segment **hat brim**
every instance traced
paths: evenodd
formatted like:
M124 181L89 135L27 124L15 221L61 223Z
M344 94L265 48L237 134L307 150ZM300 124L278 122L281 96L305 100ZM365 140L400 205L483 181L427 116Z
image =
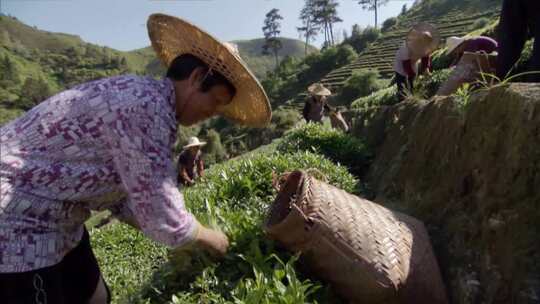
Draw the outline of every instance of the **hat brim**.
M199 142L201 143L187 145L183 146L183 149L185 149L193 147L201 147L207 144L206 142Z
M419 23L410 30L407 35L407 45L411 52L416 55L422 57L427 55L431 53L437 49L440 43L440 35L437 29L432 25L428 23ZM422 32L429 32L432 38L430 43L424 43L420 37Z
M186 21L175 17L162 14L152 14L149 18L147 24L149 36L153 47L161 61L167 66L177 57L184 54L191 54L199 58L209 65L212 69L219 72L231 82L236 89L236 93L231 102L217 109L218 113L237 123L249 126L260 127L267 125L271 119L271 107L267 95L259 82L239 56L233 53L223 44L206 32Z
M318 91L312 91L308 92L312 95L319 96L328 96L332 95L331 91L330 90L325 88L325 89Z
M461 41L460 42L455 44L452 46L447 48L446 52L447 54L451 54L456 48L463 44L466 40L467 39L461 39Z
M307 89L309 94L319 96L328 96L332 95L331 91L327 88L322 85L312 84Z

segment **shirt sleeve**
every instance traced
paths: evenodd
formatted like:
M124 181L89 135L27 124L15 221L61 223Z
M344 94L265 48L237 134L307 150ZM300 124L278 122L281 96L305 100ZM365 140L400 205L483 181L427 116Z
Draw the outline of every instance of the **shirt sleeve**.
M167 124L157 115L146 115L136 110L126 110L118 113L115 121L109 123L104 133L112 155L114 163L128 197L126 202L127 212L133 215L139 227L145 235L158 242L171 247L178 247L192 240L196 234L198 225L194 216L185 209L184 198L176 186L176 172L168 139Z

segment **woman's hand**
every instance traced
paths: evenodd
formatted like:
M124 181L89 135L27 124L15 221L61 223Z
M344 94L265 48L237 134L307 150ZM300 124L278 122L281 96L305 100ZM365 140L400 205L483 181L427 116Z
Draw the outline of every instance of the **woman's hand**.
M201 225L200 224L199 229L197 236L195 240L196 244L200 246L204 249L208 251L213 255L221 257L225 255L227 251L229 246L229 242L227 236L223 233L219 231L207 228Z

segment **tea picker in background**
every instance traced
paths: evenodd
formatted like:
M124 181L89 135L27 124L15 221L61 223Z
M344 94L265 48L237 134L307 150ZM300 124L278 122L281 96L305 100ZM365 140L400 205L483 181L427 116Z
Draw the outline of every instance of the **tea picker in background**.
M308 87L308 91L309 95L306 99L302 114L307 123L312 122L322 123L322 118L323 120L325 110L328 107L327 102L328 97L332 94L330 90L324 87L324 85L320 83L315 83Z
M488 37L479 36L477 37L449 37L446 43L448 55L455 57L451 66L455 66L445 82L439 88L435 95L444 96L451 95L459 89L464 83L476 83L480 80L490 81L492 79L486 74L494 74L496 64L497 56L496 52L498 45L496 41Z
M498 43L493 39L489 37L482 36L470 37L457 37L453 36L446 39L447 52L453 59L451 66L457 65L460 60L465 52L474 53L483 53L490 54L497 51L498 47Z
M431 55L438 47L440 39L438 32L433 25L426 23L421 23L414 26L409 32L405 41L397 51L394 62L395 80L397 87L398 101L403 101L408 93L414 93L414 81L417 76L426 72L431 73Z
M190 137L187 144L183 148L183 150L180 154L178 158L178 183L186 186L190 186L194 184L196 179L203 176L204 172L204 163L202 157L201 147L207 144L204 142L200 142L197 137Z
M336 129L341 130L346 133L349 131L349 127L347 123L342 115L341 111L339 109L328 106L327 108L332 128Z
M50 97L17 119L0 128L0 239L0 303L105 303L111 300L93 252L84 223L93 211L110 210L115 216L139 229L148 237L173 249L180 249L191 243L220 255L225 254L229 245L227 235L203 226L185 207L183 194L178 190L172 150L179 124L189 126L219 114L239 124L259 127L268 124L271 118L270 104L262 87L240 58L237 49L218 40L186 21L162 14L154 14L148 20L149 35L155 52L167 68L166 78L160 80L133 75L116 76L82 84Z
M502 80L509 74L520 57L528 36L534 37L534 43L532 55L529 64L528 71L540 71L540 0L504 0L503 2L498 30L499 36L499 54L497 62L497 77ZM526 80L533 82L540 82L540 73L537 73L526 76Z

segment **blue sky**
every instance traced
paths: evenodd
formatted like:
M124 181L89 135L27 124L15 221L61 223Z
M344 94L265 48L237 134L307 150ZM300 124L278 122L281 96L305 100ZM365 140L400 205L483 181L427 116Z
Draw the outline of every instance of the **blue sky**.
M273 8L278 8L284 19L282 23L282 37L299 38L296 27L301 25L298 19L299 12L304 4L304 0L0 0L1 13L13 15L25 23L47 31L60 32L78 35L85 41L125 51L149 46L145 23L148 16L153 13L158 12L169 14L184 18L201 27L221 40L226 41L262 37L262 26L265 14ZM362 10L355 0L340 0L339 15L344 21L335 27L339 37L345 28L349 33L353 24L357 23L362 26L373 25L374 20L373 12ZM398 14L405 3L410 7L412 1L400 1L392 0L380 10L379 22ZM324 40L321 34L314 44L320 46Z

